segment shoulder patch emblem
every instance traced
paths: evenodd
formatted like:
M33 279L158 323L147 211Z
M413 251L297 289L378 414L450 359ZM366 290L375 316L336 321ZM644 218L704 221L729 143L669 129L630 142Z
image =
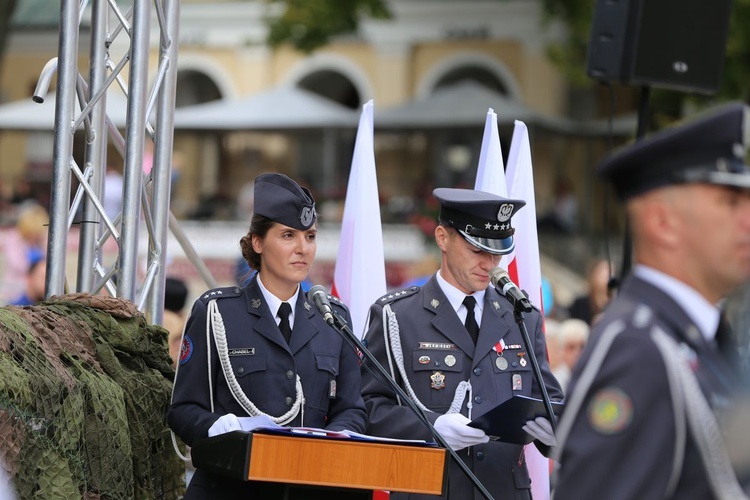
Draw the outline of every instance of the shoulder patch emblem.
M191 357L193 352L193 342L189 335L185 335L182 343L179 358L179 364L183 365L187 363Z
M410 287L410 288L395 292L391 292L384 295L377 300L377 303L382 304L403 298L412 295L418 291L420 287L414 286Z
M633 410L632 400L622 389L610 386L599 390L593 397L587 409L589 423L594 430L602 434L610 435L619 433L629 427L630 423L632 422Z

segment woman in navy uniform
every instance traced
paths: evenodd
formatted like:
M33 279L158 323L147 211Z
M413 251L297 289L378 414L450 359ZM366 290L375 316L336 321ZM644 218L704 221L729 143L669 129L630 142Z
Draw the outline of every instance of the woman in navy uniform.
M381 297L370 309L370 324L365 339L370 350L383 365L391 368L394 378L434 425L449 446L455 450L493 497L499 499L531 499L531 486L522 445L491 441L484 432L466 424L517 394L541 398L541 391L534 376L528 352L509 301L490 285L490 273L498 264L502 255L514 251L511 217L525 203L474 190L439 188L433 193L440 202L440 224L435 231L435 238L442 255L441 268L423 287L414 287ZM400 402L393 391L363 370L363 394L368 411L367 434L407 439L432 439L431 433L408 407ZM563 392L549 368L540 311L535 310L525 315L525 323L551 400L561 401ZM483 498L460 468L452 464L445 498L464 500ZM546 426L540 433L527 432L547 446L554 443L549 422L540 417ZM392 494L392 498L438 498L434 496ZM468 313L467 300L472 301L473 312Z
M262 174L255 179L255 210L249 231L240 241L243 256L258 273L245 288L232 287L209 290L195 301L185 329L168 420L170 428L189 446L199 439L241 429L240 418L265 415L279 425L310 427L363 432L365 422L358 359L355 353L325 321L316 308L306 298L300 286L310 270L316 251L316 211L311 193L286 176L279 174ZM214 475L198 468L189 484L185 499L274 498L315 498L315 493L280 484L248 481L244 482ZM349 311L341 302L329 296L332 306L350 323ZM346 498L333 493L320 491L323 498Z

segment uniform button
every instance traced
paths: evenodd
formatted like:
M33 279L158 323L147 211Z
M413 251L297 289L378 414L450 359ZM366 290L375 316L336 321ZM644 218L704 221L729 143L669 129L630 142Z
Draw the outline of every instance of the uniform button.
M293 403L293 399L291 397L287 397L285 400L285 402L287 406L291 406Z
M483 370L479 367L478 367L473 370L474 375L479 376L481 375L482 371Z
M237 372L241 374L244 373L244 367L240 366L237 370Z
M513 361L515 362L512 362L512 366L515 367L519 366L518 365L517 362Z
M483 398L480 396L475 396L474 398L474 402L478 404L481 404L483 402Z
M477 461L478 460L483 460L484 456L484 453L482 451L478 451L476 454Z
M294 376L294 372L292 370L288 370L286 373L286 375L287 379L291 380Z

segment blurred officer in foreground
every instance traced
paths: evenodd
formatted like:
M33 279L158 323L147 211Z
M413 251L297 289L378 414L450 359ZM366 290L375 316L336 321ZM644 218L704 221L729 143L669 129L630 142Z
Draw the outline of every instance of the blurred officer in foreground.
M307 300L299 285L308 274L316 253L316 210L311 193L286 176L279 174L262 174L255 179L255 210L248 233L240 241L242 253L257 273L245 288L229 287L207 291L195 302L184 332L168 420L169 427L188 445L193 446L196 440L238 430L250 430L247 416L262 417L277 424L363 432L365 422L365 410L361 395L361 382L358 356L325 321L316 307ZM316 493L303 488L259 481L240 481L211 474L198 468L191 481L184 499L344 499L348 494L321 490ZM349 311L341 302L329 296L332 306L350 323Z
M554 495L554 500L623 499L745 499L721 435L721 423L734 409L739 385L728 335L718 302L750 276L750 174L744 162L748 129L748 108L733 103L682 126L659 132L605 159L597 171L611 182L625 205L632 229L635 263L632 273L595 327L585 351L574 372L566 406L558 427L559 478Z
M394 378L434 425L449 446L455 450L464 450L459 455L495 499L531 499L531 485L522 445L491 441L484 432L466 424L517 394L541 398L541 391L534 377L529 355L510 303L490 285L490 273L502 256L514 250L511 216L524 205L523 201L506 199L480 191L440 188L433 192L440 205L439 225L435 230L436 242L441 251L441 268L421 287L414 286L379 298L370 310L371 321L365 340L371 351L383 365L390 368ZM400 403L392 390L363 370L363 394L368 411L367 434L409 439L432 439L431 433L408 407ZM562 392L548 365L541 314L534 310L525 315L525 323L551 399L561 401ZM451 463L446 498L465 500L482 497L459 467ZM545 445L555 444L550 422L541 416L529 433ZM405 494L392 494L393 499L408 498ZM413 495L409 499L438 497Z

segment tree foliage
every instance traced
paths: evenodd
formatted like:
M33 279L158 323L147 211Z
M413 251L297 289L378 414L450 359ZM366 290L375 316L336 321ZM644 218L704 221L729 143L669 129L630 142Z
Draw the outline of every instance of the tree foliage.
M280 16L268 19L269 27L268 42L273 48L288 43L303 52L309 53L328 43L330 39L336 36L356 34L361 20L364 16L379 19L391 19L391 14L384 0L268 0L272 3L284 3L284 10Z

